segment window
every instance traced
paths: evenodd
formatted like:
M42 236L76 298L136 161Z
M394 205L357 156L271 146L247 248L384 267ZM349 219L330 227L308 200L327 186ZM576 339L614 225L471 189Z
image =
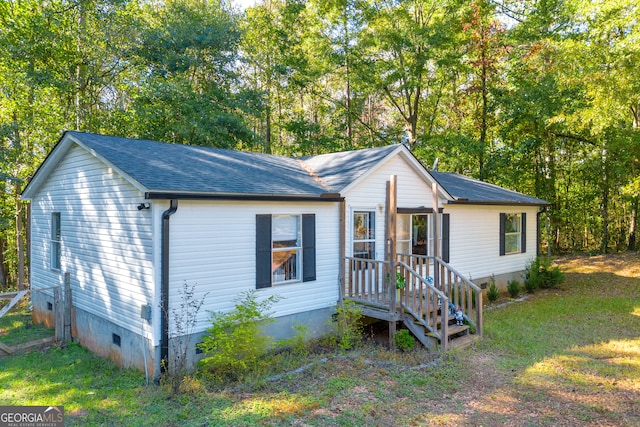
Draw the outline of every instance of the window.
M303 282L316 280L315 253L315 214L304 214L302 215L256 215L256 288L270 287L277 284L283 284L302 281Z
M51 269L60 270L61 266L61 218L59 212L53 212L51 218Z
M375 211L355 211L353 219L353 256L358 258L371 259L375 259Z
M500 213L500 255L504 255L518 253L526 252L526 213Z
M300 269L299 265L301 248L300 216L288 215L274 215L272 218L272 281L273 284L299 280Z
M427 255L433 255L433 214L397 214L397 245L396 250L398 254ZM439 231L440 256L445 262L449 262L449 214L444 213L439 215Z

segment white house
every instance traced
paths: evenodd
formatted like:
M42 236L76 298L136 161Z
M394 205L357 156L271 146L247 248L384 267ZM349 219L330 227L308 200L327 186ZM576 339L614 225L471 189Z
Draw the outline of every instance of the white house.
M544 201L458 175L427 171L403 144L295 159L270 155L130 139L77 132L66 132L34 175L21 196L31 202L31 289L45 288L61 284L68 271L73 295L73 337L85 346L126 366L136 366L159 375L162 360L168 358L173 325L169 314L179 305L184 284L196 287L195 297L204 299L192 340L194 344L209 324L210 311L229 311L239 293L256 288L260 297L276 294L283 298L273 307L276 321L269 331L276 336L291 334L296 321L310 325L312 333L321 335L335 309L344 279L344 257L384 260L387 246L387 183L392 175L397 177L397 252L434 255L434 199L438 204L437 250L456 269L479 283L492 275L507 278L522 271L536 254L537 214ZM52 293L45 291L32 294L35 321L53 322Z

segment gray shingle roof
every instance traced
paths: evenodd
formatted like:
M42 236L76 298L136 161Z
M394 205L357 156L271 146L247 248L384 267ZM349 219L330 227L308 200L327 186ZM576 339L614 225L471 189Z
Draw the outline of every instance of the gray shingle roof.
M234 194L302 196L317 196L327 192L300 164L297 160L285 157L238 151L177 144L169 144L146 140L139 140L77 132L67 132L72 136L107 160L147 188L151 192L199 193L210 194Z
M397 145L305 157L298 159L264 154L125 138L69 131L63 135L59 144L71 137L140 184L150 197L245 197L249 196L277 198L294 197L333 199L401 146ZM545 201L460 175L440 172L429 172L454 199L452 203L546 205ZM57 152L55 148L38 170L23 194L34 194L31 183L44 180L56 161L50 157Z
M375 165L398 148L397 144L388 146L358 150L303 157L301 159L309 168L315 172L325 186L333 192L340 192L349 185L361 177Z
M430 171L431 175L456 199L453 203L488 204L511 204L534 205L547 205L548 203L544 200L529 196L485 182L454 173Z

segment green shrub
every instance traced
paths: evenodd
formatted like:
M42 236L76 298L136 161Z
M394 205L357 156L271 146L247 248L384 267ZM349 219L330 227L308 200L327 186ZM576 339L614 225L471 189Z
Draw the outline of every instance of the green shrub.
M412 350L415 346L416 342L414 337L410 333L407 329L401 329L395 333L393 337L394 345L399 349L406 352Z
M309 326L305 325L301 323L296 323L294 327L296 334L291 337L278 340L278 346L282 349L289 349L293 354L305 356L309 354L309 346L307 338L309 329Z
M500 294L495 282L495 278L492 276L490 280L490 282L487 293L487 297L490 303L496 302L499 297L499 293Z
M362 318L363 316L360 307L352 301L348 300L344 300L342 304L337 307L335 315L331 322L332 332L323 338L323 343L334 346L343 351L347 351L360 345L363 341Z
M507 290L512 298L517 298L520 293L521 289L520 283L516 280L512 280L508 282Z
M525 289L526 289L528 293L534 293L538 288L538 282L535 280L530 280L525 277L524 286L525 284Z
M257 301L256 290L243 293L237 300L234 309L227 313L217 312L212 315L212 326L207 329L207 334L198 346L206 356L198 364L215 376L234 378L239 378L250 369L254 367L259 358L269 350L272 342L272 338L262 334L262 328L273 321L268 312L272 305L281 299L277 296L271 296L261 301Z
M537 257L527 266L524 274L525 286L529 292L533 292L539 288L553 288L563 282L565 278L558 266L553 266L551 261L552 260L546 257Z

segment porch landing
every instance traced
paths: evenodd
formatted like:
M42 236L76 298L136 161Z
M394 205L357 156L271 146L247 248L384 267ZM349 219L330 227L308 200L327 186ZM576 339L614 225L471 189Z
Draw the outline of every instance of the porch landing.
M341 299L355 301L364 316L389 322L389 341L392 345L398 321L402 323L426 348L435 348L439 345L444 350L467 346L482 336L482 289L461 275L440 258L428 256L399 254L394 262L345 257L345 268L346 276L341 289Z

